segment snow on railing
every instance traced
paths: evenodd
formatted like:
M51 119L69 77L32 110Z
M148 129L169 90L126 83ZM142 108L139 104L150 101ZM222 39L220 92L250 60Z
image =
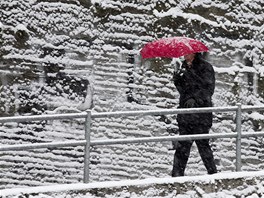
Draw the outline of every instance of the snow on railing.
M84 171L83 182L88 184L89 180L90 149L93 146L118 144L139 143L171 141L195 140L198 139L223 138L236 138L236 171L241 171L241 138L256 136L264 136L264 132L252 132L242 133L241 129L242 119L242 111L259 111L264 110L264 106L242 106L241 104L237 104L237 106L223 107L210 107L200 108L178 109L156 110L132 111L109 112L99 113L92 113L90 110L85 112L79 113L60 114L46 115L24 116L4 117L0 118L0 123L13 122L35 121L46 120L71 119L78 118L85 118L85 140L73 141L58 142L44 143L22 144L16 145L0 145L0 151L9 151L37 149L44 148L65 147L84 146ZM155 137L132 138L122 139L93 140L93 141L90 140L91 128L91 124L92 120L98 118L111 117L130 116L163 115L174 114L197 113L220 112L228 112L232 111L236 112L236 133L220 133L210 134L188 135L163 136Z

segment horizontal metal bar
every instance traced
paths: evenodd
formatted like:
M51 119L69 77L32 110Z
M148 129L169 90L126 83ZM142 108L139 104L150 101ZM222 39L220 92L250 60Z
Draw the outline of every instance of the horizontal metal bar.
M222 138L235 138L237 137L237 133L217 133L213 134L209 134L189 135L177 135L173 136L151 137L136 138L124 139L115 139L99 140L91 141L91 146L110 145L118 144L137 143L159 142L166 141L177 141L192 140L201 139ZM83 140L79 141L55 142L47 143L22 144L18 145L14 145L0 146L0 151L7 151L24 150L41 149L45 148L64 147L85 146L87 141ZM264 136L264 132L252 132L248 133L242 133L241 137L245 137Z
M0 146L0 151L15 151L24 150L41 149L46 148L63 147L70 147L79 146L83 146L87 143L86 142L85 140L81 140L79 141L75 141L59 142L41 143L26 144L14 145Z
M202 139L221 138L235 138L237 137L237 133L217 133L213 134L206 134L186 135L179 135L171 136L151 137L136 138L124 139L114 139L100 140L92 141L90 146L107 145L119 144L136 143L142 143L153 142L172 141L176 141L193 140ZM248 133L243 133L242 132L241 137L249 137L260 136L264 136L264 132L252 132Z
M209 134L189 135L177 135L173 136L153 137L136 138L124 139L119 139L101 140L92 141L90 146L107 145L119 144L138 143L156 142L169 141L175 141L194 140L201 139L220 138L234 138L238 135L235 133L225 133L221 134L220 133L216 134Z
M264 136L264 132L248 132L247 133L243 133L242 132L241 137L245 138L243 137L255 137Z
M128 111L126 112L122 111L112 112L96 113L92 113L92 118L114 117L127 116L134 116L155 115L177 114L192 113L202 113L217 112L221 112L236 111L238 107L236 106L232 106L228 107L209 107L199 108L177 109L166 109L152 110L132 111ZM40 115L24 116L2 117L0 119L0 123L13 122L37 121L46 120L70 119L81 118L85 118L87 114L86 112L83 112L79 113L58 114L46 115ZM242 106L242 111L253 111L264 110L264 106Z
M85 118L87 114L86 112L80 112L82 113L77 113L61 114L43 115L39 115L25 116L21 116L5 117L1 117L0 119L0 123L11 122L18 122L33 121L50 120L68 119L81 118Z
M99 140L91 141L91 146L106 145L120 144L133 143L157 142L164 141L168 141L179 140L177 141L186 140L199 139L220 138L229 138L236 137L235 133L227 133L223 134L213 134L191 135L184 135L180 136L178 135L174 136L152 137L137 138L123 139L115 139ZM42 143L26 144L14 145L0 146L0 151L11 151L24 149L23 150L39 149L46 148L61 147L65 147L82 146L86 145L86 141L84 140L80 140L82 141L74 141L60 142Z
M126 112L122 111L114 112L94 113L92 114L92 118L114 117L127 116L137 116L152 115L156 115L175 114L196 113L202 113L217 112L236 111L238 107L234 106L230 107L208 107L198 108L194 108L182 109L184 108L178 109L165 109L153 110L133 111L128 111Z
M241 107L242 111L257 111L264 110L264 106L243 106Z

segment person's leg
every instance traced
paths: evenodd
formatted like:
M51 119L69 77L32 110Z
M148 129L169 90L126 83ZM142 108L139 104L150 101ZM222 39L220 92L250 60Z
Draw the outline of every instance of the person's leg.
M172 177L183 176L184 176L184 173L186 166L190 153L191 148L193 141L178 141L177 143L176 150L174 156L173 166L172 173ZM188 128L181 126L179 126L179 134L182 135L186 135L189 133Z
M179 141L177 145L177 147L174 156L173 166L172 173L172 177L183 176L184 176L184 173L186 166L190 153L190 151L193 141Z
M204 139L200 140L197 140L195 141L199 152L203 162L207 170L208 174L213 174L217 172L217 167L216 169L215 161L214 159L212 150L209 143L209 139ZM205 134L209 133L209 129L207 128L199 128L197 132L200 134Z

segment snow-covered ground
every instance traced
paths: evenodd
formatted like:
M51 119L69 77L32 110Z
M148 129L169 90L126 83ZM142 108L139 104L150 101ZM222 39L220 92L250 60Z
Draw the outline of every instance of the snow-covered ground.
M80 198L96 198L100 197L113 198L119 197L126 198L160 197L169 198L196 198L200 197L205 198L235 198L239 197L248 198L264 198L264 171L257 171L255 172L247 172L219 173L212 175L194 176L190 176L174 178L153 178L138 180L129 180L106 182L98 182L85 184L81 183L73 184L57 185L37 187L7 189L0 191L2 198L28 197L41 198L49 198L53 197L60 198L69 197Z

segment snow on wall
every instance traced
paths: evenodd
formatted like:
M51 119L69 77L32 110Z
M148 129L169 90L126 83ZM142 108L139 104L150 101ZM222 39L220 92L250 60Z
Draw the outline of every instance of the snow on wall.
M89 108L96 112L165 108L176 108L178 95L171 80L174 65L170 59L142 61L139 55L139 50L144 43L160 37L184 35L201 39L210 47L209 60L214 64L217 75L217 88L213 99L216 106L232 105L237 102L259 105L263 104L264 89L262 76L263 66L263 27L262 2L257 0L242 2L231 1L227 4L217 0L197 1L170 1L166 4L161 1L112 1L108 0L87 2L74 0L53 1L33 0L7 0L0 3L2 12L1 21L1 75L1 116L9 115L72 112L81 111ZM1 156L1 188L8 188L16 186L30 186L57 183L73 183L82 181L83 167L83 147L48 149L32 151L4 152ZM173 155L173 151L168 151L170 143L143 144L94 147L91 154L91 181L99 181L169 176L171 170ZM5 124L0 127L1 135L1 144L15 144L71 140L80 140L84 138L84 120L73 121L56 121L14 124ZM142 137L168 135L168 131L178 129L174 116L170 116L167 121L164 117L107 118L94 120L92 124L92 139ZM250 138L242 142L243 170L257 170L263 168L263 138ZM219 171L234 171L235 139L212 140ZM215 115L212 132L231 132L235 130L234 116L229 113ZM188 165L187 175L205 174L205 170L194 145ZM246 114L243 125L243 131L263 131L263 119Z

